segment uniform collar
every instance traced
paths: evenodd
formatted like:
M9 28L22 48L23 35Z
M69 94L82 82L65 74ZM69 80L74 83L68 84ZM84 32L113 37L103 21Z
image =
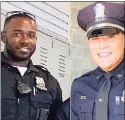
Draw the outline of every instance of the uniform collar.
M30 59L28 66L28 68L27 73L31 71L38 72L40 71L36 68L34 66L31 60Z
M111 71L114 77L115 76L119 81L120 83L123 79L125 72L125 56L123 59L117 67ZM102 79L100 78L103 77L106 72L102 70L102 69L98 67L99 68L95 69L94 74L96 78L96 79L98 82Z
M94 74L96 78L96 79L98 82L102 79L100 78L107 72L103 71L99 66L98 68L94 70Z
M115 77L121 82L123 79L125 72L125 56L122 61L120 63L112 72Z
M28 70L27 68L27 73L31 72L30 71L38 72L40 71L36 68L34 66L31 59L30 61L29 59L28 67L27 65ZM2 51L1 56L1 62L6 65L7 65L8 69L10 65L11 67L12 65L8 63L8 60L4 55Z

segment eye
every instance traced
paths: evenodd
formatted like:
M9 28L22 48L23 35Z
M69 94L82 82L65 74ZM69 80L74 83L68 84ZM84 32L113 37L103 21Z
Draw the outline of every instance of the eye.
M35 39L36 38L36 34L32 33L28 34L28 37L31 39Z
M13 36L18 37L22 36L21 35L21 33L17 32L13 33Z

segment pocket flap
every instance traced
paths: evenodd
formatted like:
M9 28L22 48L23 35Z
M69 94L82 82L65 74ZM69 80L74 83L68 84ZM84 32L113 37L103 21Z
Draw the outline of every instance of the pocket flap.
M1 92L1 99L14 99L15 101L16 97L15 95L16 89L15 88L7 87L2 87Z
M81 112L92 113L94 106L94 100L84 100L80 102L80 110Z
M44 103L52 104L52 97L48 92L44 91L40 91L36 92L35 96L32 92L31 95L30 93L31 101L35 102L39 102Z

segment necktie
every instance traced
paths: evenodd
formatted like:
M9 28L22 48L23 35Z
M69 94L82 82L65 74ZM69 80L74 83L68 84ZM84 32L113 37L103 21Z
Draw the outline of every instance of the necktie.
M111 82L110 77L111 79L111 73L107 72L107 73L103 75L105 76L106 80L102 86L101 87L99 91L97 97L96 102L95 106L96 104L96 120L108 120L108 99L111 86Z

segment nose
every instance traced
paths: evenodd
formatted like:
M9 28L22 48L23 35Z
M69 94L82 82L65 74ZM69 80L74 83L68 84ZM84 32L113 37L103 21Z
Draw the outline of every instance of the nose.
M107 37L105 36L104 36L100 38L99 43L101 49L108 47L107 46L107 42L106 41Z
M28 38L27 34L23 34L20 40L20 44L29 44L30 43L29 36Z

